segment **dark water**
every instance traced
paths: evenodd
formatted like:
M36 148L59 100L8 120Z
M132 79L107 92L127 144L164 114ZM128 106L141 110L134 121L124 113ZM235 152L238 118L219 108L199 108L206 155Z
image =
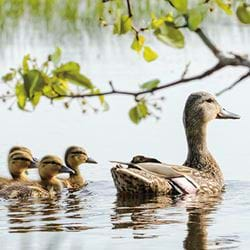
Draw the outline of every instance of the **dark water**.
M250 188L250 183L241 181L227 181L226 191L219 197L193 197L189 196L172 199L165 197L117 197L113 184L109 181L92 182L84 190L73 193L63 193L60 197L50 200L18 200L0 201L0 227L2 243L1 249L30 249L34 247L38 249L58 249L62 248L77 249L86 249L87 247L99 249L106 249L115 248L126 249L131 246L135 249L158 249L247 249L250 242L248 233L250 212L250 201L246 194ZM13 233L7 237L6 233Z

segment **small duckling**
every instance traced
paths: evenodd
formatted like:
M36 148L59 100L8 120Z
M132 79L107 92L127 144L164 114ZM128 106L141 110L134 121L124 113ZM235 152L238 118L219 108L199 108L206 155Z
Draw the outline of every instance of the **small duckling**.
M88 156L86 150L85 151L82 147L76 146L71 146L66 150L65 155L65 163L69 168L74 170L74 173L71 173L69 178L66 180L64 180L64 185L68 188L78 189L83 187L87 185L87 183L80 171L79 166L84 163L90 163L97 164L97 162Z
M40 183L43 188L50 192L54 192L56 193L60 192L63 188L63 181L56 177L56 176L61 173L65 173L74 174L75 172L74 170L66 166L64 166L62 161L59 157L51 155L46 155L48 156L43 157L39 163L39 174L41 178L41 182Z
M64 166L62 161L59 157L51 155L46 155L48 156L44 156L38 164L38 168L41 181L30 183L18 183L10 185L6 187L0 191L0 197L7 199L11 199L16 198L20 199L32 197L33 198L39 197L46 198L53 197L56 193L60 193L62 191L63 185L62 181L55 176L61 173L73 173L74 171L68 167Z
M8 167L10 174L11 175L13 179L11 179L0 177L0 188L13 182L14 181L18 181L25 182L29 181L27 174L27 170L32 168L36 168L37 166L37 161L32 155L31 151L28 148L16 146L9 151L8 158Z

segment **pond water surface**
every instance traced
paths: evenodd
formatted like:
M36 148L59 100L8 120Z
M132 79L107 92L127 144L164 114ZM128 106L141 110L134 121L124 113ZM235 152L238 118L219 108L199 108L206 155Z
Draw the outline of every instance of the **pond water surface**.
M71 145L79 145L86 148L90 156L100 163L96 166L81 167L83 172L90 184L83 190L75 193L64 193L56 199L48 200L0 200L0 229L1 249L146 249L249 249L250 243L249 219L250 215L250 135L249 130L250 118L249 79L238 87L219 98L219 102L228 109L241 115L241 121L214 121L209 127L208 140L209 148L219 163L226 178L226 191L219 197L177 197L173 199L165 197L118 197L111 178L109 160L130 160L132 156L138 153L153 156L169 163L183 164L186 154L186 144L182 121L182 112L186 97L193 91L206 90L214 93L236 80L244 70L228 68L206 79L164 91L160 95L166 96L160 120L150 119L137 126L130 122L127 114L129 109L133 104L133 100L128 97L115 96L107 99L111 107L109 112L94 114L82 114L76 102L66 111L60 103L52 105L46 100L33 112L23 113L13 106L13 110L9 112L7 105L0 105L1 120L0 139L0 176L7 176L6 157L10 147L17 144L25 145L31 148L37 158L49 153L62 156L66 148ZM57 45L63 48L63 60L74 60L80 63L84 72L102 89L109 89L108 81L112 80L116 88L133 90L138 88L138 84L157 77L164 83L180 77L187 63L191 62L189 74L200 72L216 62L208 50L203 46L195 35L187 36L187 48L181 51L172 49L161 44L150 37L148 41L161 57L150 65L129 49L131 37L121 38L113 37L92 41L82 36L76 38L57 40ZM23 55L30 53L42 61L54 49L55 41L37 36L35 32L25 30L25 25L9 42L4 39L5 45L0 47L2 56L0 74L4 74L8 68L20 65ZM236 25L227 25L223 22L215 29L211 23L206 30L214 41L224 50L250 54L249 42L250 38L249 28ZM37 174L33 171L30 178L37 179Z

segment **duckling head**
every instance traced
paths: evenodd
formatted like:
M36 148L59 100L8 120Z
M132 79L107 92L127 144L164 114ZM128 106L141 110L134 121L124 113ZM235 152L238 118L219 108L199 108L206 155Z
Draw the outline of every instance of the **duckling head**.
M38 170L39 168L39 174L42 180L50 180L57 175L61 173L74 173L74 171L66 166L64 166L62 161L59 157L52 155L48 155L44 157L41 160L38 165L39 165Z
M33 161L38 163L38 159L34 157L33 156L33 155L30 149L26 147L17 145L15 146L13 146L9 151L9 156L12 152L17 151L22 151L27 153L30 154L33 159Z
M211 94L206 92L195 92L197 93L193 93L188 97L184 110L183 121L186 128L190 126L201 125L206 124L210 121L214 119L238 119L241 117L238 115L228 111L221 107L221 106L217 101L214 95Z
M97 162L88 156L86 150L81 147L77 146L72 146L68 148L65 153L65 162L68 167L72 169L77 170L77 169L80 164L86 163L90 163L97 164Z
M28 180L27 175L27 170L30 168L35 168L37 167L37 163L33 158L30 151L20 150L16 149L17 150L10 150L10 152L8 156L8 165L9 171L13 179L25 181Z

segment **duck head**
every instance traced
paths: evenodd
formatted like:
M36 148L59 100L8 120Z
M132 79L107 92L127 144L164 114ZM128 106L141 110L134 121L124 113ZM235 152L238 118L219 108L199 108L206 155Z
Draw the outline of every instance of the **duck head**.
M12 148L9 152L8 159L8 165L9 171L13 179L17 180L26 181L28 180L27 174L27 170L32 168L36 168L37 166L37 161L35 161L32 155L30 150L26 148L24 151L23 148L16 148L13 150Z
M61 173L70 173L68 174L74 173L74 171L66 166L63 165L63 161L58 157L53 155L48 155L44 157L41 160L38 165L39 173L41 179L49 180Z
M187 99L184 111L183 119L185 127L191 126L195 124L198 125L206 124L210 121L216 119L240 119L240 116L231 112L230 112L223 108L221 106L216 99L215 96L209 93L205 92L195 92L197 93L192 93Z
M81 147L77 146L72 146L68 148L65 153L65 162L68 167L76 171L78 171L77 170L79 166L80 165L84 163L90 163L97 164L97 162L93 159L88 156L86 150Z
M12 152L17 151L22 151L27 153L31 155L33 159L34 162L38 163L38 159L34 157L33 156L33 155L30 149L26 147L22 146L20 146L16 145L18 146L13 146L9 151L9 156Z
M212 163L217 166L217 164L209 152L207 148L206 137L207 124L211 121L215 119L239 119L240 116L226 110L219 104L214 95L206 92L197 92L190 95L187 100L184 110L183 119L187 140L188 146L188 155L185 163L184 164L188 166L196 166L211 165ZM207 163L207 159L211 160L209 164Z
M135 155L131 161L131 163L137 164L138 163L143 163L150 162L161 163L160 161L154 158L147 157L142 155L136 155L136 157Z

